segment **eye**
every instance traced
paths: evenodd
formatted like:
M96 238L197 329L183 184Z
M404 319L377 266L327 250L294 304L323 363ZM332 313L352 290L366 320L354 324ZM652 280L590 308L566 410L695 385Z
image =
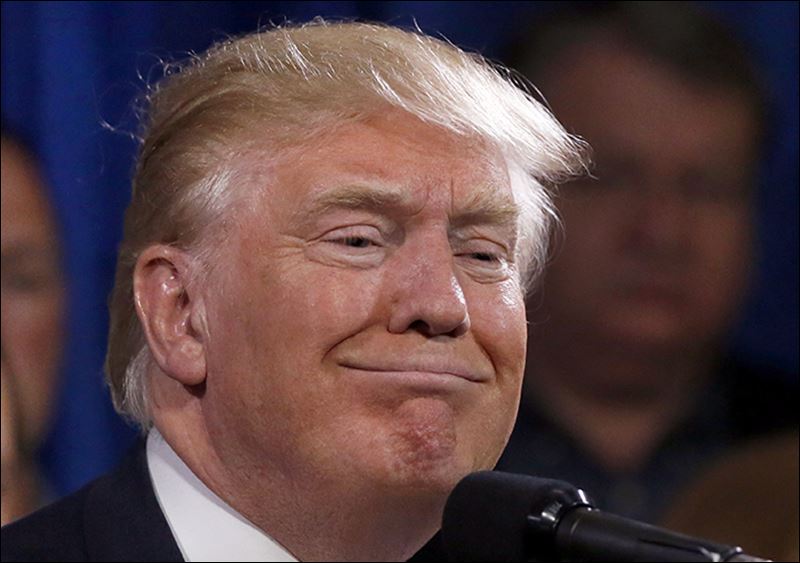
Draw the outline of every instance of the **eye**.
M357 225L332 230L322 237L322 242L346 252L353 253L367 253L378 249L384 247L384 238L379 230L371 226Z
M49 268L43 267L37 268L28 268L16 269L4 268L2 274L2 285L4 289L20 293L31 294L47 291L58 286L58 274Z
M455 253L460 256L473 262L479 263L483 266L495 266L507 262L508 253L503 245L485 238L476 238L464 241L457 245Z
M340 226L329 230L317 238L308 241L307 251L314 260L331 266L347 268L370 268L378 266L382 263L388 252L390 244L388 236L380 229L373 225L360 223Z
M360 236L348 236L329 240L329 242L332 242L355 248L366 248L375 244L374 242L366 237Z
M509 228L488 226L470 226L454 233L451 242L454 257L462 270L474 280L480 283L496 283L508 279L515 272L514 255L516 240L516 233Z
M493 253L487 252L475 252L468 255L473 259L483 262L490 263L499 263L501 259L499 255Z

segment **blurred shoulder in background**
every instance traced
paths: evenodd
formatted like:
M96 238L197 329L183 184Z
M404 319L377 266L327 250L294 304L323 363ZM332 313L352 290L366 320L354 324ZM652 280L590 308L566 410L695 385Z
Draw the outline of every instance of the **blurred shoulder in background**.
M768 554L776 561L798 561L800 554L798 550L800 523L796 500L800 494L798 487L798 476L800 469L797 432L789 432L746 443L729 451L704 471L679 494L663 521L664 526L703 537L712 537L723 543L747 545L754 552Z

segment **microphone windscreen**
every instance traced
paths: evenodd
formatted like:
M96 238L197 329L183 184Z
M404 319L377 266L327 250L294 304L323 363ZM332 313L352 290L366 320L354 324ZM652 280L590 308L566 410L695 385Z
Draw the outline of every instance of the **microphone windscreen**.
M460 481L448 498L444 511L442 533L444 547L450 560L469 561L526 561L531 552L528 517L535 508L545 506L554 490L575 489L565 482L493 471L485 471L471 474Z

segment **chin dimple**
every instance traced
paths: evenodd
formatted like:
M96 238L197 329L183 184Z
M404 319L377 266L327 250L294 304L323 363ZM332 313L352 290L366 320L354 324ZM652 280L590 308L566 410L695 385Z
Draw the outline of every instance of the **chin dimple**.
M398 457L398 462L406 467L418 470L422 470L433 465L437 465L454 455L456 443L455 416L450 406L442 400L433 398L417 398L405 402L394 414L396 427L394 434L395 442L395 453Z

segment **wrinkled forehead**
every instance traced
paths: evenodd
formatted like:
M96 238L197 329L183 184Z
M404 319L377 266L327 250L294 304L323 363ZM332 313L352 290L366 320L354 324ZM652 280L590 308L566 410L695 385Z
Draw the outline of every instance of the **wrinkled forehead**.
M482 140L454 133L425 123L407 114L390 115L342 125L311 141L285 151L276 162L272 170L270 185L266 187L272 205L284 203L288 207L297 207L306 198L326 200L329 194L339 192L333 198L341 202L358 197L358 192L369 192L369 196L389 204L420 210L428 205L447 206L453 214L469 213L484 209L495 212L510 212L515 206L508 161L500 151Z

